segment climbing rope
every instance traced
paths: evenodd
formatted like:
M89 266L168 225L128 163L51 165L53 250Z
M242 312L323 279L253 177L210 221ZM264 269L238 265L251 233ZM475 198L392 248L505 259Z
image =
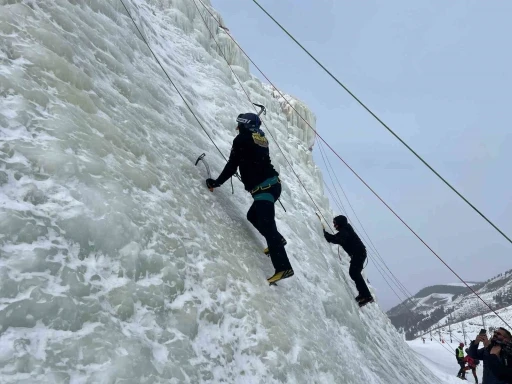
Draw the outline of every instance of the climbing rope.
M224 155L216 144L199 119L183 95L178 88L162 65L160 61L156 55L151 48L148 42L143 35L125 4L123 0L120 1L124 8L127 14L133 23L139 34L142 39L147 46L149 50L169 81L172 85L187 107L192 114L199 125L200 126L224 159L224 160L228 161ZM236 176L240 179L237 173Z
M407 300L413 296L394 274L389 268L384 260L381 256L365 229L353 207L341 184L336 175L327 155L324 150L320 141L318 146L319 146L321 156L337 195L339 201L341 204L341 199L338 193L337 188L331 175L332 172L336 181L352 211L368 240L367 244L369 250L373 251L374 257L370 257L372 261L378 269L383 267L378 264L378 262L382 263L388 272L384 271L388 276L392 276L391 278ZM397 296L399 300L403 301L404 300ZM347 218L349 216L347 212L346 214ZM336 200L333 196L333 200L336 201ZM371 246L368 245L369 242Z
M412 312L406 305L407 300L412 298L413 295L410 293L400 281L391 271L374 246L373 247L374 249L368 246L368 260L370 260L374 263L375 267L385 282L398 299L401 304L399 305L405 307L405 309L412 313ZM338 197L339 203L325 181L324 181L326 189L340 210L348 217L348 213L344 211L344 207L340 207L341 199L338 193L330 172L325 160L326 155L321 147L321 143L319 143L320 152L332 183ZM392 280L404 297L400 297L388 280ZM348 198L345 193L345 198L351 207L354 214L357 218L357 215L352 207ZM371 241L362 224L358 219L359 223L369 240L371 243ZM382 263L389 273L378 263ZM387 273L387 277L383 275ZM363 238L367 244L366 239Z
M242 90L245 94L252 106L257 111L251 99L249 94L243 86L239 78L232 68L220 45L216 40L214 35L200 11L195 0L192 0L204 24L218 48L220 53L225 60L233 75L236 79ZM312 197L302 181L287 158L284 152L275 138L270 129L267 125L263 119L260 119L274 141L276 145L299 182L309 197L313 204L317 210L322 216L327 224L327 221L322 214L320 209ZM220 27L220 23L208 9L204 3L200 0L198 0L208 12L216 21ZM332 230L330 226L328 227Z

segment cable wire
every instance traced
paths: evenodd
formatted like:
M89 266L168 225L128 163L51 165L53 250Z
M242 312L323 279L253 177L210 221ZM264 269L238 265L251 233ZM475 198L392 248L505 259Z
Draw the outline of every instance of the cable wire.
M463 200L476 212L496 230L510 243L512 244L512 240L471 203L430 165L419 155L386 124L342 83L323 65L293 36L273 17L255 0L252 0L271 20L278 25L281 30L282 30L305 52L339 85L351 96L386 129L397 139L442 181Z

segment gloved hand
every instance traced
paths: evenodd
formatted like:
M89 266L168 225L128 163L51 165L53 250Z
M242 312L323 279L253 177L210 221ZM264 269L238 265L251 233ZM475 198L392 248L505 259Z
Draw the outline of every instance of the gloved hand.
M209 178L207 180L206 178L206 183L207 187L211 190L214 188L216 188L220 187L220 185L216 180Z

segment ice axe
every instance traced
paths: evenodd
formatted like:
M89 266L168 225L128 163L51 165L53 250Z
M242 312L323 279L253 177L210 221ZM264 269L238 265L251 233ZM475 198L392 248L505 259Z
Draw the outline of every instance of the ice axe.
M260 108L260 110L258 114L256 115L260 116L263 112L264 115L266 115L266 110L265 106L255 103L251 103L254 105Z
M325 227L321 219L320 215L316 212L315 213L320 221L321 224L323 229L325 230Z
M195 163L195 166L197 166L198 162L201 161L204 163L207 173L207 175L209 179L211 178L211 174L209 165L208 164L204 159L204 158L206 155L207 154L203 153L197 159ZM213 192L213 188L207 188L212 192Z

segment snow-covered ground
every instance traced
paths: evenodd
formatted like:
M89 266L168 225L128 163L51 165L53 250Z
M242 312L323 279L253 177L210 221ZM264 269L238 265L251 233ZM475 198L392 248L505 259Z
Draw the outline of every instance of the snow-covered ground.
M466 284L473 287L476 284L478 284L478 282L465 282L467 283L465 284L461 282L454 282L456 283L452 283L442 284L444 285L453 286L462 287L466 287Z
M488 313L483 316L477 316L464 321L452 324L432 331L432 341L429 333L424 334L425 342L424 344L421 338L406 342L418 354L422 356L424 363L432 372L436 374L443 383L456 383L461 381L454 377L458 370L455 358L455 350L461 341L465 344L465 349L476 336L482 328L485 328L489 337L491 336L494 329L501 327L511 330L510 324L512 324L512 308L508 307L496 311L499 317L493 313ZM477 375L481 384L482 372L482 363L477 368ZM471 372L470 371L465 375L469 382L475 382ZM450 320L447 316L443 321Z
M450 329L452 340L459 342L469 342L469 340L473 340L482 328L485 328L490 336L492 330L501 327L512 331L511 323L512 325L512 307L507 307L495 311L496 313L492 312L488 312L481 316L476 316L460 322L450 324L450 328L446 325L432 327L436 329L431 333L440 339L450 340ZM439 324L445 324L452 319L448 316L440 320Z
M427 337L424 344L421 340L415 340L407 342L410 347L426 367L430 369L439 379L441 383L452 384L459 384L463 382L456 377L459 367L455 358L455 349L458 347L459 343L443 343L439 342L435 339L431 340ZM482 364L479 364L477 368L477 376L481 384L482 381ZM467 371L466 374L467 382L474 383L475 381L471 371Z

